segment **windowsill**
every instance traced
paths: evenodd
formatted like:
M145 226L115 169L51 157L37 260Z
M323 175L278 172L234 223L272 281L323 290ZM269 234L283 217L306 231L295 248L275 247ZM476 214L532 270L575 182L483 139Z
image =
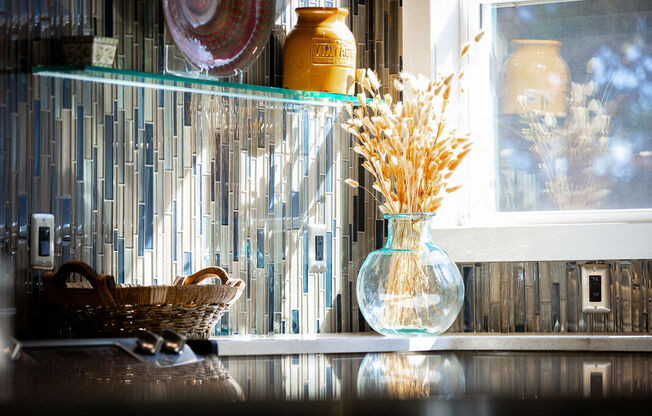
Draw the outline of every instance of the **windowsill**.
M450 257L457 263L482 262L558 261L642 259L652 258L652 222L613 222L611 223L572 223L507 225L442 227L433 229L433 240L435 244L447 251Z

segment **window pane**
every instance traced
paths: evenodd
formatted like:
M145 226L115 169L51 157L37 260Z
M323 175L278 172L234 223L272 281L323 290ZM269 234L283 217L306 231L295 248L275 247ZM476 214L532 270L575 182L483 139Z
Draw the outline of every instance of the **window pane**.
M652 208L652 32L649 26L652 21L652 3L648 0L586 0L515 6L495 5L485 6L483 13L491 13L492 65L491 79L495 102L494 129L497 146L498 179L497 198L499 211Z

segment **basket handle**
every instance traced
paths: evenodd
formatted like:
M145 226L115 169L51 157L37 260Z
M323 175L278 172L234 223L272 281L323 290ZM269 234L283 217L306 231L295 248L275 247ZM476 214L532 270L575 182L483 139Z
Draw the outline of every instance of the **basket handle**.
M44 285L51 285L56 288L65 287L67 278L72 274L76 273L82 276L88 280L97 293L104 307L116 307L117 305L108 288L115 289L115 282L113 276L109 275L98 275L90 266L83 262L79 261L69 261L61 266L55 273L49 272L43 275Z
M200 270L184 278L177 278L177 284L184 285L190 285L197 284L206 279L206 278L217 277L222 281L222 284L229 286L238 287L244 284L243 280L230 278L228 274L222 267L212 266Z

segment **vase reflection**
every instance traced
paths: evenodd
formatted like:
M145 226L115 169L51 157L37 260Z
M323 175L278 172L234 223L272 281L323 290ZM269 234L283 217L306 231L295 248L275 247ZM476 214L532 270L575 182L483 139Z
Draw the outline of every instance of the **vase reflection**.
M465 377L462 367L455 354L442 354L434 355L403 353L373 353L366 355L359 369L357 381L358 396L366 398L373 397L388 397L400 399L414 399L432 397L449 397L465 394Z

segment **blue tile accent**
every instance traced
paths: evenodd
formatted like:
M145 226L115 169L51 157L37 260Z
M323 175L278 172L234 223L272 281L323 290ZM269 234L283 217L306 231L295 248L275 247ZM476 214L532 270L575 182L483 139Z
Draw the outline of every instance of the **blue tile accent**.
M63 241L70 241L71 235L71 198L61 198L61 211L62 237Z
M281 333L284 334L286 333L286 322L287 321L283 320L281 322Z
M63 109L71 109L71 80L67 79L64 79L63 82L62 104Z
M116 229L114 229L113 234L113 239L112 243L113 251L117 251L117 244L118 234Z
M326 157L325 190L326 193L332 192L333 180L332 176L333 154L333 117L326 117L326 130L325 135Z
M229 146L225 145L222 145L221 159L221 225L228 225L229 207L228 203L229 197L228 199L229 191L228 187L229 181Z
M192 253L190 252L184 252L184 273L186 276L192 274Z
M297 309L293 309L292 312L292 331L295 335L299 333L299 314Z
M138 256L144 256L145 236L145 204L138 204Z
M41 126L41 109L40 100L34 100L33 103L34 122L33 145L33 176L40 176L40 154Z
M316 333L320 333L320 322L318 318L316 321Z
M273 334L274 308L274 266L271 262L268 266L268 275L269 299L268 316L269 326L268 331Z
M118 246L117 252L118 258L118 273L117 271L118 279L118 283L122 284L123 282L124 284L124 239L119 237L117 246Z
M173 204L173 226L172 233L173 231L172 239L173 261L176 262L177 260L177 202L175 199L172 204Z
M113 123L113 116L106 114L105 117L105 144L104 153L105 157L104 174L104 199L113 200Z
M303 234L303 248L302 252L303 256L302 262L303 268L303 293L308 293L309 286L308 283L308 243L309 245L308 238L308 234L307 229L308 228L304 227Z
M149 166L145 168L146 184L145 211L145 249L153 249L153 212L154 208L153 195L153 167Z
M109 37L113 37L113 0L104 0L104 36Z
M183 105L184 121L183 120L184 126L191 126L191 117L189 109L190 109L191 101L191 94L188 92L184 92L183 101L184 101Z
M332 308L332 260L333 256L332 243L332 233L327 231L326 238L326 273L325 280L326 278L325 287L325 294L326 298L325 303L327 308Z
M144 99L144 88L138 88L138 108L144 108L145 104ZM138 129L141 129L140 130L144 129L144 111L140 110L138 114L137 125L138 123Z
M76 178L78 181L82 181L84 177L83 167L84 165L83 157L84 145L83 113L83 106L79 105L77 107L77 159L76 163L77 167L77 173Z
M145 123L145 156L146 154L145 163L147 165L153 165L153 154L154 150L153 145L153 124L149 123Z
M309 121L308 110L303 110L303 145L304 167L304 176L308 176L309 160Z
M236 262L239 260L239 240L238 242L239 234L238 236L239 228L239 212L235 211L233 213L233 261Z
M358 217L357 230L361 232L365 232L365 194L362 190L358 190L358 206L357 204ZM358 160L358 182L364 186L365 180L365 170L363 166L362 167L363 160L361 156ZM356 209L355 204L353 209Z
M257 264L257 268L263 268L264 266L264 229L258 228L257 231Z
M29 215L28 210L28 202L26 194L18 194L18 204L19 208L18 213L18 223L19 227L18 236L21 239L28 239L28 219Z
M271 213L274 209L274 183L275 179L274 172L274 145L269 145L269 179L268 202L268 208Z
M246 293L247 299L251 299L251 242L250 238L247 238L246 245L246 273L247 277L246 286Z
M297 230L299 229L299 215L300 205L299 192L293 191L291 194L291 201L292 223L292 229Z
M332 367L327 365L326 370L326 399L334 398L333 397L333 392L332 371ZM331 7L333 6L329 6L327 7Z

